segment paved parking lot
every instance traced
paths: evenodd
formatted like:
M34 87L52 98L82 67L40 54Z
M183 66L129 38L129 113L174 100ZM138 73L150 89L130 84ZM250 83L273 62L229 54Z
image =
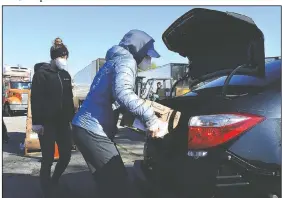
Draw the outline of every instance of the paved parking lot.
M17 117L7 117L3 119L7 127L10 138L9 144L3 144L3 198L41 198L41 192L39 184L40 155L36 155L31 157L27 157L23 156L23 152L20 148L20 143L24 141L25 135L25 126L26 116L19 116ZM87 166L79 151L73 151L71 161L60 181L60 193L57 197L64 198L91 198L95 197L95 185L88 170ZM132 171L131 167L134 160L142 158L143 144L143 136L135 133L130 133L127 129L121 128L115 140L117 143L121 154L129 173L130 177L132 178ZM140 194L137 190L136 194ZM54 169L55 162L53 166Z

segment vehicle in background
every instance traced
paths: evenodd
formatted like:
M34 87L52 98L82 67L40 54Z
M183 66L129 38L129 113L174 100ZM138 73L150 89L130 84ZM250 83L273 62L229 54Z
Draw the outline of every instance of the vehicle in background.
M144 159L135 161L134 165L135 179L156 198L161 197L179 197L208 198L236 198L240 197L257 198L274 198L281 197L281 57L265 58L264 51L264 35L251 18L239 14L198 8L189 11L173 23L163 34L163 40L168 49L189 58L190 65L187 77L191 91L183 96L158 101L162 104L182 113L177 128L161 138L155 139L147 136L144 147ZM198 86L201 82L205 82L210 79L214 80Z
M28 95L30 91L31 85L31 69L18 66L11 66L5 65L3 69L3 106L4 114L7 116L11 116L15 115L16 112L26 113L27 112L28 104Z
M159 82L163 83L163 80L157 80L156 83L153 83L152 88L149 84L148 80L152 81L154 79L173 79L171 84L170 80L165 81L166 84L162 86L168 88L166 89L171 89L174 83L183 77L188 70L189 65L188 64L178 63L170 63L168 64L144 71L138 72L138 77L144 77L143 80L143 85L147 84L148 87L146 89L148 90L150 86L153 92L157 89L157 82ZM173 96L177 96L182 95L185 93L189 92L189 88L187 86L187 80L186 82L185 80L180 83L178 83L174 93L173 92Z
M170 90L173 84L173 79L171 78L153 78L151 79L147 79L146 83L142 83L141 91L140 96L141 98L153 101L157 100L161 100L170 97ZM158 90L157 87L157 83L161 83L161 86ZM170 88L167 88L168 87ZM156 97L158 98L155 98Z
M73 97L75 109L77 111L80 107L82 103L85 99L88 93L93 80L99 69L104 65L105 61L105 59L101 58L99 58L93 61L89 65L85 67L81 70L76 73L73 78L73 93L74 97Z

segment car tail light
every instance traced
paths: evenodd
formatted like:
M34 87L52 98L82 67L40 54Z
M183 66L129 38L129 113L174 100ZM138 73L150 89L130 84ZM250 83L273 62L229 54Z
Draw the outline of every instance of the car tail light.
M188 149L203 149L213 147L225 143L234 138L253 127L264 120L264 117L248 114L244 114L233 113L229 114L224 114L210 115L196 116L191 118L189 122Z

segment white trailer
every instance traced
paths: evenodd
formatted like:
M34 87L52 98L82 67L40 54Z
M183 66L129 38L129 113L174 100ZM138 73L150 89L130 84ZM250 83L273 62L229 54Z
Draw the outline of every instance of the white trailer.
M90 63L89 65L85 67L81 70L76 73L73 78L73 85L74 105L77 110L85 99L88 93L92 82L99 69L104 65L105 61L106 60L102 58L98 58Z

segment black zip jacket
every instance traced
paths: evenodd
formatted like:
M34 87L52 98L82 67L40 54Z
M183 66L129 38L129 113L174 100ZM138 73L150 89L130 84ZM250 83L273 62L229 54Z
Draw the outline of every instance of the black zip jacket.
M42 62L40 66L34 74L32 81L31 94L31 101L32 121L33 125L45 125L46 123L59 122L57 121L67 122L71 122L74 115L74 108L71 78L70 74L64 70L59 70L55 65L46 63L42 64Z

